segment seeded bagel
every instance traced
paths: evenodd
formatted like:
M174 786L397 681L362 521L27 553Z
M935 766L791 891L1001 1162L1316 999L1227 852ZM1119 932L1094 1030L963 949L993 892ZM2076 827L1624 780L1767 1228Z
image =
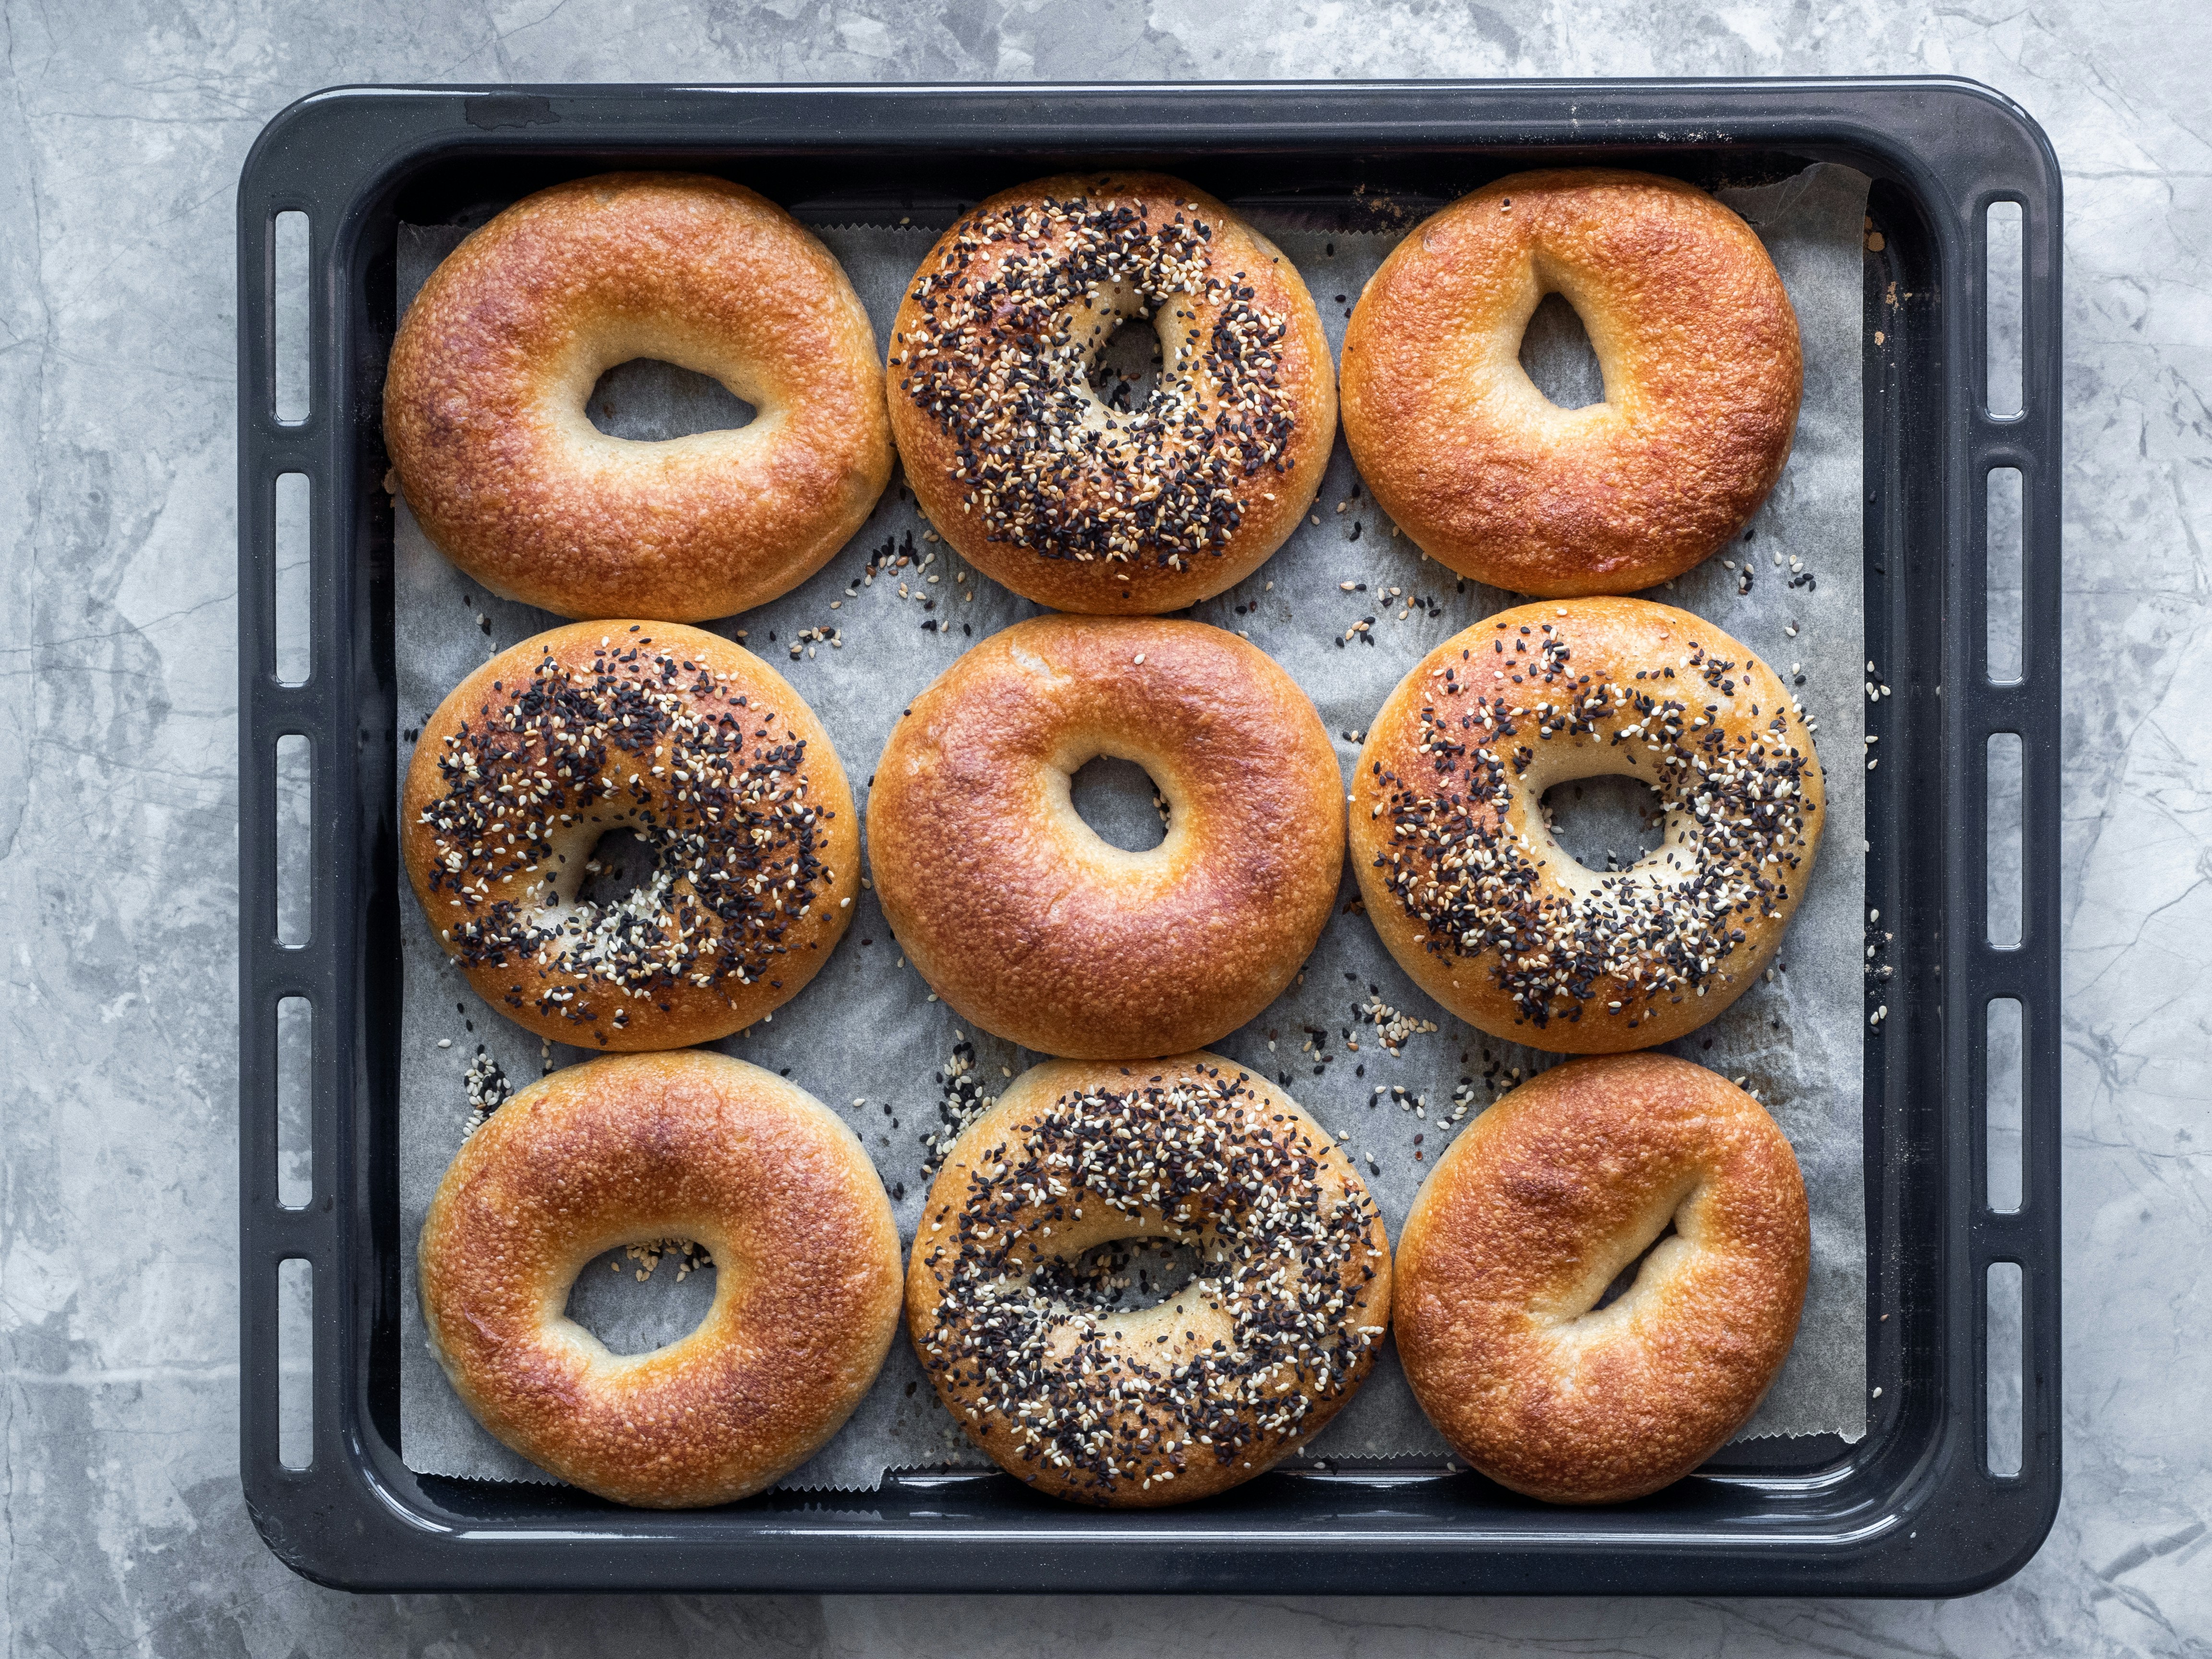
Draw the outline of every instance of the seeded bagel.
M1553 596L1631 592L1681 574L1739 532L1778 480L1790 448L1802 392L1802 354L1795 313L1765 246L1742 219L1700 190L1672 178L1605 169L1514 174L1454 203L1414 228L1369 281L1347 324L1341 361L1345 428L1354 459L1379 504L1421 549L1459 573L1514 592ZM1528 322L1546 293L1562 293L1582 319L1604 377L1605 401L1572 411L1552 404L1522 368L1518 356Z
M1334 366L1316 311L1297 270L1274 246L1214 198L1176 179L1145 173L1050 177L990 198L947 231L919 271L895 320L887 366L892 426L908 481L934 526L969 562L1025 598L1064 611L1125 614L1169 612L1220 592L1255 570L1290 534L1317 492L1336 429ZM1091 385L1099 353L1124 319L1148 322L1159 333L1163 366L1152 398L1139 408L1108 408Z
M1809 1223L1802 1177L1790 1143L1759 1103L1710 1071L1668 1055L1631 1054L1571 1061L1541 1073L1489 1107L1444 1153L1415 1198L1396 1254L1397 1342L1407 1377L1425 1413L1474 1468L1513 1490L1559 1504L1619 1503L1660 1489L1701 1465L1747 1421L1786 1360L1799 1322L1809 1268ZM1649 1250L1629 1288L1609 1305L1597 1305L1613 1282Z
M1350 846L1367 914L1392 955L1431 997L1492 1036L1565 1053L1612 1053L1668 1042L1711 1019L1747 989L1771 959L1810 878L1825 806L1823 776L1803 711L1774 672L1719 629L1686 611L1628 598L1528 605L1495 615L1446 641L1407 676L1374 720L1352 785ZM1661 847L1624 871L1598 872L1577 863L1554 840L1540 805L1551 785L1601 775L1627 775L1652 787L1666 818Z
M1316 1434L1353 1395L1370 1369L1389 1322L1391 1280L1388 1238L1364 1184L1332 1137L1276 1088L1216 1055L1203 1053L1129 1066L1053 1061L1028 1071L957 1142L929 1194L907 1279L908 1323L917 1352L955 1419L1004 1468L1056 1497L1109 1506L1153 1506L1205 1497L1253 1478ZM1196 1275L1152 1308L1119 1310L1127 1280L1084 1269L1086 1252L1135 1238L1164 1241L1191 1251Z
M605 622L557 628L497 655L455 688L422 730L403 793L401 856L434 932L480 995L529 1030L560 1042L622 1051L675 1048L714 1040L749 1025L794 996L821 968L849 923L859 872L858 825L847 781L824 729L797 693L766 664L721 637L674 623ZM630 895L595 902L582 896L587 864L601 836L627 830L651 851L653 874Z

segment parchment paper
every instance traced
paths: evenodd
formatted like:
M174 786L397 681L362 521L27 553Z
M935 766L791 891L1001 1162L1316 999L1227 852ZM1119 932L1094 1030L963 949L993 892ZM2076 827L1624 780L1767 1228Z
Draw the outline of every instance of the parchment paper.
M1861 391L1863 176L1824 165L1773 185L1720 192L1765 237L1797 309L1807 368L1796 446L1780 484L1740 544L1650 597L1704 614L1801 685L1827 775L1828 822L1814 874L1771 978L1673 1049L1755 1090L1796 1146L1812 1205L1814 1266L1803 1320L1790 1360L1742 1437L1830 1432L1856 1440L1865 1428L1862 1080L1863 893ZM1297 986L1215 1049L1279 1081L1355 1152L1394 1239L1420 1181L1474 1111L1555 1057L1486 1039L1432 1005L1395 967L1361 914L1347 866L1338 909ZM866 786L897 714L967 647L1037 610L957 563L921 521L896 478L863 532L822 574L775 603L719 624L786 675L830 732L865 813ZM1365 725L1404 672L1450 635L1516 600L1426 560L1366 501L1340 439L1312 518L1254 577L1188 614L1249 635L1312 695L1349 775ZM812 984L775 1017L720 1046L797 1081L847 1118L875 1156L908 1244L927 1188L925 1136L941 1131L942 1070L964 1039L986 1094L1039 1059L975 1030L933 998L896 949L872 892L863 892L850 933ZM399 1127L404 1300L403 1455L416 1471L484 1479L550 1480L481 1430L453 1394L423 1342L416 1297L415 1245L422 1218L470 1115L465 1075L481 1047L516 1088L584 1052L543 1044L477 999L436 946L411 896L402 904L405 968ZM398 533L397 644L403 776L416 732L451 687L485 659L561 620L482 593L430 546L402 505ZM783 1484L802 1489L873 1487L887 1468L988 1467L939 1407L902 1332L877 1386L830 1445ZM618 1352L643 1352L690 1328L710 1301L714 1279L617 1257L584 1270L569 1310ZM1369 1383L1299 1461L1406 1459L1441 1468L1449 1456L1387 1351ZM1334 234L1255 210L1251 216L1301 269L1336 346L1352 301L1401 230ZM934 240L934 228L822 227L884 338L900 291ZM726 395L694 377L641 363L614 371L600 388L601 422L621 435L650 437ZM1571 406L1602 395L1578 326L1552 301L1532 325L1523 360L1547 393ZM1142 773L1107 763L1079 780L1077 801L1109 838L1140 846L1158 836ZM1634 803L1608 780L1562 813L1561 838L1588 863L1639 854ZM402 306L463 233L455 227L402 227L397 272ZM1419 1024L1395 1053L1379 1041L1376 1004ZM872 555L910 538L916 562L862 580ZM790 653L798 635L835 628L842 645L815 640Z

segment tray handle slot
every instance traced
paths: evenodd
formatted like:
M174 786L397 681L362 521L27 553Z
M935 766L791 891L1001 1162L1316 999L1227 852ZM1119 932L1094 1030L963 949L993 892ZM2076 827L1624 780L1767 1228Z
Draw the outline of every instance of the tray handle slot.
M276 1010L275 1191L278 1205L296 1210L309 1206L313 1195L313 1164L312 1078L314 1041L313 1005L307 997L289 996L278 999Z
M2023 1186L2023 1094L2021 1069L2023 1062L2024 1007L2019 998L1994 997L1986 1004L1984 1107L1984 1201L1990 1212L2014 1214L2021 1209Z
M276 1265L276 1423L277 1462L287 1470L300 1472L313 1467L314 1443L314 1292L313 1265L307 1258L295 1256L283 1259Z
M2056 1506L2060 1454L2058 1216L2059 1066L2054 957L2057 936L2059 738L2055 680L2060 666L2060 259L2057 164L2036 134L2025 144L1977 155L1959 196L1960 266L1951 284L1960 368L1950 413L1961 442L1955 478L1953 565L1966 592L1948 647L1943 691L1960 753L1960 859L1953 902L1963 934L1954 1030L1964 1062L1951 1097L1961 1154L1948 1179L1963 1249L1948 1290L1962 1332L1950 1376L1975 1433L1960 1444L1959 1472L1982 1492L1980 1514L2005 1516L2020 1538L2040 1538Z
M310 341L310 255L312 239L309 215L298 210L276 213L270 232L272 260L270 320L273 348L270 392L272 416L281 423L292 426L304 422L313 411Z
M313 753L309 738L293 732L276 739L275 770L276 879L275 916L276 943L289 950L304 947L313 935L313 851L312 830L314 808Z
M266 1524L276 1492L324 1490L341 1465L342 1420L333 1267L343 1225L339 1103L346 1048L331 1012L343 1006L339 920L349 912L337 816L344 799L350 687L325 669L339 665L346 565L337 556L341 430L329 418L337 368L330 359L333 213L296 174L270 178L265 160L247 165L239 198L240 647L240 1302L246 1369L240 1392L241 1460L249 1504Z
M275 479L272 618L274 633L272 663L277 684L289 688L306 684L312 671L310 480L305 472L286 471Z
M2008 420L2023 415L2023 308L2022 287L2025 258L2025 211L2018 198L2002 198L1988 203L1982 226L1984 258L1984 404L1990 419Z
M2025 1431L2024 1269L2021 1263L2009 1260L1992 1261L1986 1269L1984 1288L1984 1464L1990 1474L2002 1480L2017 1479L2022 1471Z
M1990 468L1985 477L1984 512L1986 567L1985 674L1992 684L2017 684L2025 676L2022 634L2023 474L2018 466L2004 465Z
M2024 762L2021 738L2018 732L1996 732L1987 736L1985 753L1985 878L1986 938L1993 948L2008 951L2019 949L2024 938L2022 869L2023 854L2022 790Z

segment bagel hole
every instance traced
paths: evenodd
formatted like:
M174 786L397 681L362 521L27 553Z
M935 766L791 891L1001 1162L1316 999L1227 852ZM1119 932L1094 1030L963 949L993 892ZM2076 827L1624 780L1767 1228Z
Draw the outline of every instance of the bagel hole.
M586 415L598 431L612 437L637 441L665 441L706 432L742 428L755 419L758 411L713 378L664 361L641 358L618 364L600 376L587 400Z
M1126 319L1113 331L1094 360L1090 375L1094 393L1110 411L1127 413L1144 410L1159 383L1164 349L1158 332L1150 320Z
M593 1259L581 1270L568 1293L565 1316L592 1334L611 1352L620 1355L646 1354L684 1339L703 1322L714 1301L716 1274L708 1251L690 1240L666 1239L617 1248Z
M1671 1218L1662 1231L1607 1285L1590 1310L1594 1312L1605 1309L1627 1294L1633 1287L1644 1263L1664 1241L1676 1236L1676 1229Z
M1600 872L1627 868L1659 849L1665 835L1665 811L1656 792L1637 779L1619 775L1603 775L1559 783L1545 793L1540 805L1554 842L1565 854L1585 867Z
M576 890L576 902L605 911L619 907L634 894L651 883L657 869L657 860L651 846L629 829L618 828L603 834L587 855Z
M1070 798L1077 813L1100 839L1122 850L1143 853L1158 846L1165 838L1170 815L1164 793L1144 767L1128 760L1103 756L1092 759L1071 775Z
M1136 1311L1170 1301L1200 1276L1198 1252L1194 1245L1150 1237L1114 1240L1094 1247L1072 1261L1054 1258L1041 1262L1030 1278L1032 1290L1051 1299L1075 1308L1117 1312Z
M1520 345L1519 360L1528 378L1551 403L1564 410L1575 410L1605 402L1603 373L1581 318L1564 295L1555 292L1545 295L1530 318Z

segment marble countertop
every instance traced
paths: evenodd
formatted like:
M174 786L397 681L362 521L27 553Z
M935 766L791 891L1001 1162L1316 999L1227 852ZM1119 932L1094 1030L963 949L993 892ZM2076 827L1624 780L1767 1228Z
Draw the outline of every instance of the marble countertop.
M18 622L4 668L16 705L0 776L8 1010L0 1224L1 1631L8 1654L288 1655L1024 1653L1066 1642L1094 1653L1730 1655L2170 1655L2212 1653L2212 1414L2203 1410L2212 1186L2206 939L2212 939L2212 728L2196 697L2212 699L2212 319L2203 270L2212 234L2212 15L2196 0L2056 0L2038 8L1683 0L1658 21L1646 0L1408 0L1365 6L1310 0L483 0L467 5L122 1L1 9L0 536ZM2045 125L2067 172L2065 1001L2066 1499L2048 1544L2007 1584L1957 1602L1028 1600L351 1597L297 1580L264 1550L245 1513L235 1470L235 823L233 198L240 163L262 123L296 95L334 82L1859 74L1934 71L1972 76L2014 95Z

